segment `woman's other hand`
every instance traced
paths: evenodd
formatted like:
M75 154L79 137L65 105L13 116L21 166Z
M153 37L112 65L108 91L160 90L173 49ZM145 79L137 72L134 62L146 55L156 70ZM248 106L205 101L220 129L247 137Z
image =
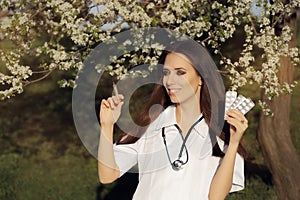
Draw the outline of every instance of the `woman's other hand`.
M118 119L120 117L121 111L122 106L124 102L123 103L124 96L120 94L119 93L118 97L114 96L107 98L109 99L104 99L101 101L100 110L100 123L102 126L105 125L113 125Z
M238 144L240 141L245 131L248 127L248 121L246 118L239 110L235 109L231 109L226 112L227 117L226 115L225 119L230 125L230 143L234 144Z

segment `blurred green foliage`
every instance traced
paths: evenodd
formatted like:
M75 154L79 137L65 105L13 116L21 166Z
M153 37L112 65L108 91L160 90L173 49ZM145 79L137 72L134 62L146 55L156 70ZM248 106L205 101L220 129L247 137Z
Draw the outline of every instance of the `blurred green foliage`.
M0 199L6 200L21 199L29 200L42 199L104 199L117 184L99 185L97 170L97 160L90 155L84 147L76 133L72 118L71 101L72 89L58 89L56 82L63 76L55 72L51 77L36 84L28 86L23 94L15 98L0 102ZM241 199L246 200L259 199L274 200L278 199L273 187L271 177L266 167L256 137L258 128L259 110L256 106L247 116L249 120L249 127L244 137L244 142L250 158L246 166L246 187L243 191L229 195L227 200L236 200ZM299 156L300 154L300 126L298 122L300 115L300 85L297 85L293 93L290 125L292 138ZM101 83L97 93L95 109L97 113L101 98L105 98L111 95L111 79L105 76L105 80ZM238 92L250 97L255 100L259 98L258 85L249 85ZM236 55L237 49L233 44L238 45L236 38L243 38L238 31L237 34L226 46L229 54ZM142 87L134 93L133 98L148 97L147 88ZM139 110L143 104L144 98L138 103L130 108L132 112ZM300 68L295 68L295 80L300 80ZM300 38L298 33L298 46L300 43ZM1 48L6 45L1 43Z
M33 85L27 88L25 93L18 97L7 101L1 102L0 107L1 111L0 116L0 139L1 143L0 170L0 199L103 199L117 183L108 185L104 185L100 192L97 174L97 161L86 151L78 137L72 121L71 102L71 89L60 89L56 88L55 79L60 78L58 74L50 80L43 81L37 85ZM252 167L258 165L265 172L266 168L256 140L258 116L259 110L256 108L247 115L251 125L245 134L244 141L251 159L252 165L246 169L246 186L245 190L234 194L230 194L227 199L278 199L273 188L272 181L262 177L257 167ZM293 108L291 126L293 140L299 154L300 145L299 134L297 134L299 127L297 120L300 116L299 101L300 88L298 84L293 95ZM251 86L238 92L254 98L257 93L255 87ZM141 90L135 92L134 96L144 95L142 87ZM296 78L300 79L300 73L298 69ZM109 95L110 90L108 88L105 95Z
M81 143L73 126L71 108L71 89L57 89L54 80L42 81L39 85L31 85L21 97L17 97L8 101L1 102L0 107L1 111L0 116L1 129L0 130L1 151L0 160L0 199L100 199L107 195L116 183L103 186L101 191L98 190L99 184L97 176L97 161L86 150ZM251 164L246 170L246 186L245 190L234 194L230 194L227 199L278 199L275 193L271 180L266 180L261 175L257 169L253 169ZM258 116L259 110L256 108L247 115L251 125L245 134L244 141L251 159L250 162L254 165L262 166L262 170L266 170L266 168L256 140ZM299 100L300 88L298 84L293 95L293 102L291 127L293 140L299 154L300 147L299 126L296 120L300 118ZM250 87L238 92L254 98L257 93L255 87ZM143 90L134 92L136 96L143 95ZM300 73L298 69L296 78L300 78ZM52 79L60 77L58 75Z

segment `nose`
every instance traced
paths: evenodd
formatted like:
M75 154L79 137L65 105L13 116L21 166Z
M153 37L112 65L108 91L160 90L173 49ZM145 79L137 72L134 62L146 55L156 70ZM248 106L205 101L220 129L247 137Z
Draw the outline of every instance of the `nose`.
M170 72L170 73L164 76L164 81L167 87L168 86L172 85L176 82L175 81L176 78L174 73Z

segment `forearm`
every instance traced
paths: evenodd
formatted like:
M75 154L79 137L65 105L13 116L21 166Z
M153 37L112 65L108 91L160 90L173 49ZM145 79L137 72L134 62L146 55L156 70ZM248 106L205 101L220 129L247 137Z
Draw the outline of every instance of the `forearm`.
M218 200L223 199L226 197L230 190L232 186L235 160L238 147L238 143L236 144L229 144L227 151L215 175L214 176L210 186L209 197L210 200Z
M120 175L120 173L117 165L115 159L113 147L113 125L109 126L102 126L101 129L100 139L98 151L98 173L99 179L101 183L110 183L117 179Z

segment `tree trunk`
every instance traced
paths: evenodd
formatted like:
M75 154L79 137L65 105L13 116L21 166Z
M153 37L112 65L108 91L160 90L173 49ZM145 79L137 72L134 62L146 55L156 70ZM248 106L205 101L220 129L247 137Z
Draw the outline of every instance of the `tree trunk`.
M265 116L262 112L260 117L259 126L258 139L266 162L272 174L276 192L281 199L296 200L300 200L300 186L299 182L300 178L300 161L292 142L289 128L291 104L291 95L281 95L268 102L265 95L261 98L266 101L275 115L272 117ZM289 58L283 56L280 61L280 66L278 76L280 83L286 82L289 83L293 82L294 68ZM296 29L296 14L291 17L287 23L292 27ZM294 37L289 45L292 47L296 47L296 30L294 30Z

